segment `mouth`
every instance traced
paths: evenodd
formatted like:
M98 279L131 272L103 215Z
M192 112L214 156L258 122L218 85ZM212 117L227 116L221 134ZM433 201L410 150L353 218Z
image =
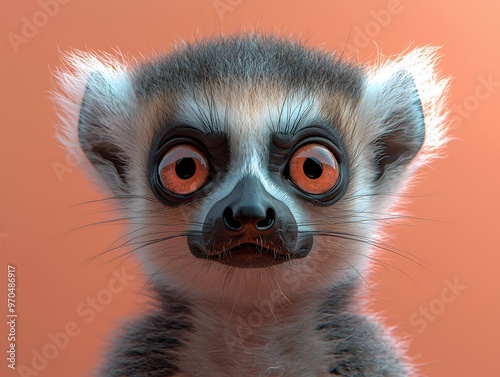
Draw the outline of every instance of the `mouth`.
M196 254L203 254L203 258L216 261L225 265L241 268L264 268L278 265L290 260L290 256L281 250L274 250L252 243L245 243L224 251L210 255L208 255L200 250Z

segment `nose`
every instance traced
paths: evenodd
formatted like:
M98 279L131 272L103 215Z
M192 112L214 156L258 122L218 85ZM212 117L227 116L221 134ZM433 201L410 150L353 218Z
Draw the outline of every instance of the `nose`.
M236 231L242 230L246 226L252 226L259 231L264 231L269 229L275 224L275 211L272 207L266 210L261 206L247 206L245 207L240 207L235 213L231 207L226 207L223 214L224 222L225 225L229 230Z
M231 200L224 209L223 214L224 224L228 231L236 232L244 230L262 232L268 230L272 230L276 222L276 210L273 204L273 199L266 191L258 179L252 177L248 177L239 182L237 186L231 195Z
M276 255L271 256L274 265L278 254L292 258L297 258L306 256L312 248L312 237L309 233L299 238L297 223L287 204L271 195L256 176L247 176L242 178L228 195L213 204L206 217L204 222L202 235L188 235L188 244L194 256L202 258L220 256L224 258L241 258L243 264L247 263L254 257L258 258L264 254L268 255L267 251L272 250ZM255 250L259 251L256 256Z

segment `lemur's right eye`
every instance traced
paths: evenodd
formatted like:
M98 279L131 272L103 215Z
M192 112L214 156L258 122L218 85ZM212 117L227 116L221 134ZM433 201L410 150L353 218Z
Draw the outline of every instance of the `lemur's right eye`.
M158 172L161 184L165 190L177 195L188 195L193 193L200 189L208 180L210 171L210 166L206 157L199 149L192 145L188 144L183 144L175 146L168 150L162 158L158 167Z

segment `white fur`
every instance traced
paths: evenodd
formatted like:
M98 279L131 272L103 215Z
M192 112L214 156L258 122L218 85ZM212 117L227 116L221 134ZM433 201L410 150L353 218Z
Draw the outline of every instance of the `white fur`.
M102 184L102 179L97 176L95 170L90 165L80 145L78 134L78 126L83 97L86 92L89 77L93 74L99 74L105 79L107 87L93 88L97 101L106 102L108 107L113 110L112 114L120 119L109 119L110 122L122 120L132 113L136 108L133 100L133 96L129 74L123 55L113 56L111 54L86 52L75 50L62 56L63 68L57 69L55 73L57 88L51 95L56 106L59 123L56 133L58 139L70 154L74 155L76 160L84 162L83 167L90 172L90 176L98 183L100 187L107 191L107 186ZM130 121L115 128L123 134L127 133L126 126L131 129ZM124 142L128 138L122 138Z
M422 105L424 113L426 134L424 146L412 163L412 169L416 168L431 161L440 155L442 148L448 140L447 132L449 127L446 120L448 113L445 103L449 84L449 79L439 74L437 70L438 53L438 47L428 46L414 49L391 59L386 59L382 57L367 70L368 77L366 94L362 101L362 113L364 117L364 122L371 124L384 115L379 108L375 108L372 101L378 97L384 98L388 94L383 92L385 83L398 71L405 70L411 74L415 82Z

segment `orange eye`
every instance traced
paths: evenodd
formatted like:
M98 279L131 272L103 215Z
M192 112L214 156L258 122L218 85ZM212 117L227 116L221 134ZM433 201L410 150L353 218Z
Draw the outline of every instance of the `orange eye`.
M339 168L337 160L332 152L326 147L320 144L316 144L312 143L304 146L297 150L293 155L289 164L289 173L291 181L299 188L305 192L311 194L324 194L331 190L336 184L339 178Z
M158 170L161 183L165 189L174 194L181 195L188 195L198 190L208 181L210 168L207 160L203 153L197 148L188 144L184 144L175 146L167 151L160 163Z

